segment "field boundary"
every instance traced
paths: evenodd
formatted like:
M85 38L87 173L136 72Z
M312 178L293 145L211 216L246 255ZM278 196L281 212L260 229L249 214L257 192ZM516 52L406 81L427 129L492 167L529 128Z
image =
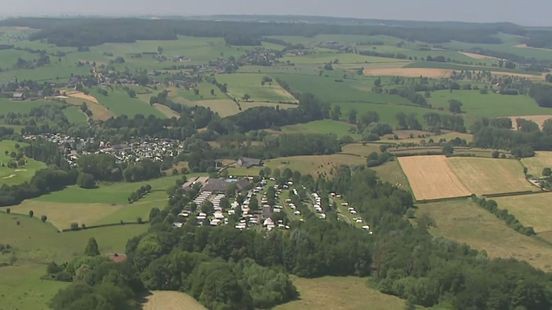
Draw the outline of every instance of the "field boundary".
M115 223L103 224L93 225L82 227L80 227L80 226L76 229L69 228L60 230L56 228L58 231L65 232L76 232L84 230L94 229L106 227L120 226L131 225L142 225L147 224L150 222L146 220L145 220L140 223L138 222L129 222Z

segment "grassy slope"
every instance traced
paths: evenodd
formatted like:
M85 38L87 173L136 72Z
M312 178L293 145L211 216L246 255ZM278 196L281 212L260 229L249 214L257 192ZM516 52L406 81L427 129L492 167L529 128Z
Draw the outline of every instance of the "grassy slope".
M36 171L41 169L46 168L46 164L32 159L27 159L27 164L24 166L16 169L8 168L7 163L11 160L11 156L5 154L5 151L11 152L16 150L15 145L18 144L14 141L4 140L0 142L0 163L5 164L6 166L0 168L0 184L12 185L24 183L25 181L29 181L34 175ZM21 147L25 147L25 143L19 143Z
M99 102L108 108L116 115L127 115L131 117L137 114L141 114L147 117L149 115L153 115L160 118L165 118L165 115L156 109L148 103L147 103L135 98L130 98L124 90L117 88L112 91L109 91L108 96L101 95L96 89L91 90L91 94L98 99Z
M496 198L496 200L500 208L506 209L518 219L523 224L527 226L532 226L537 233L541 233L552 232L552 193L544 193L546 194L525 195L521 196Z
M536 157L524 158L521 161L524 166L528 168L528 173L534 176L541 176L544 168L552 168L552 152L536 152Z
M520 234L510 228L503 222L490 213L467 200L451 201L418 205L417 217L423 214L428 214L435 222L435 227L431 229L432 234L466 244L476 249L486 251L490 258L514 258L525 261L534 266L549 272L552 271L552 246L540 240Z

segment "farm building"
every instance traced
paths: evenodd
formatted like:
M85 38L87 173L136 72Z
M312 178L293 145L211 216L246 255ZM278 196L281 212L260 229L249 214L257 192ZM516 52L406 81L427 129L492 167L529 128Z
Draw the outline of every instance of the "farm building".
M262 160L258 159L251 158L245 157L240 157L237 162L238 166L245 168L248 168L262 166L263 163Z

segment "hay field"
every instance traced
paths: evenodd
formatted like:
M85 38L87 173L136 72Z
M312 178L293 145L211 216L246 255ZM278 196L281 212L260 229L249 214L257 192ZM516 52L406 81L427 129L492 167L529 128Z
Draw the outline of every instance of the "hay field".
M429 200L468 196L472 193L464 186L460 180L452 170L445 156L437 155L433 156L423 156L401 157L397 159L407 177L415 197L418 200Z
M66 92L67 99L66 102L73 105L79 106L83 103L85 103L90 111L91 111L94 119L104 121L112 117L113 117L113 113L107 108L98 102L98 100L93 96L84 94L84 93L76 91Z
M369 76L394 76L411 77L415 78L421 76L431 78L449 78L451 75L453 70L449 69L429 68L364 68L364 75Z
M487 211L466 199L434 203L420 204L416 213L418 219L423 213L428 215L435 221L435 226L429 231L434 235L466 244L475 249L486 252L490 258L513 258L525 261L535 267L548 272L552 272L552 245L536 238L523 235L510 228L503 222Z
M168 118L174 118L172 117L179 118L180 116L180 114L170 108L166 106L161 104L155 103L153 106L160 112Z
M379 310L387 310L404 309L405 301L397 297L381 293L374 288L369 287L369 279L365 278L347 277L323 277L315 279L295 278L292 281L300 293L299 300L294 301L275 307L275 310L304 310L325 309L348 310L364 309Z
M512 214L524 225L533 227L537 234L543 233L552 232L552 193L543 193L545 194L523 195L521 196L505 197L495 199L501 209L507 209Z
M525 191L535 191L539 190L525 179L522 166L517 160L482 158L454 157L448 159L449 165L453 172L471 193L479 195L520 192Z
M193 310L202 310L207 309L203 306L193 298L185 293L172 291L153 291L151 295L146 298L146 302L141 309L146 310L176 310L180 309Z
M544 168L552 168L552 152L548 151L538 151L534 157L527 158L523 158L521 161L524 166L528 168L528 173L534 176L541 176Z

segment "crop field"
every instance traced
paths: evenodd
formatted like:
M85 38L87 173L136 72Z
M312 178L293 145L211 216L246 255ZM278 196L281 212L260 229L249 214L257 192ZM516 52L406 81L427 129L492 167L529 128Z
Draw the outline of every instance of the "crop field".
M26 164L17 168L12 168L6 167L9 161L14 160L9 155L9 153L17 151L16 144L20 144L20 147L24 147L26 144L8 140L0 141L0 164L3 164L0 168L0 184L11 185L20 184L30 180L34 176L35 172L41 169L46 168L46 164L29 158L25 158Z
M353 125L345 122L330 120L322 120L306 123L286 126L281 128L284 133L302 133L309 134L307 133L326 134L335 134L339 138L346 136L349 136L355 139L359 139L361 137L359 135L351 131L356 129Z
M130 118L137 114L141 114L145 116L153 115L160 118L165 118L165 115L147 103L136 98L131 98L124 90L116 88L116 89L109 91L107 96L100 94L97 89L93 89L91 93L100 103L106 107L116 115L128 115Z
M552 152L544 151L537 151L534 157L530 157L521 159L522 164L528 169L528 174L535 176L541 176L544 168L552 168Z
M487 211L466 199L436 203L420 204L416 213L416 217L426 214L435 221L435 226L430 230L433 235L464 243L475 249L486 252L490 258L513 258L525 261L534 266L548 272L552 271L552 245L533 237L529 237L519 233L509 227L503 222Z
M341 165L364 165L366 162L364 158L358 156L339 154L332 155L324 155L302 156L281 157L272 159L266 161L265 165L273 170L277 168L281 170L288 168L294 171L298 171L303 174L310 174L315 177L324 175L328 176L332 175L333 170Z
M145 304L143 306L142 310L162 310L175 309L198 310L202 310L207 309L198 302L191 296L181 292L171 291L154 291L148 296L147 296Z
M260 74L238 73L236 74L226 74L217 76L217 80L221 83L226 83L228 86L228 94L233 97L241 101L247 101L242 99L245 95L249 95L251 101L281 103L296 103L297 101L292 95L285 90L275 81L261 85L261 83L265 75Z
M445 156L435 155L437 156L423 156L401 157L398 158L399 163L407 177L413 192L416 199L421 201L448 198L469 196L471 193L460 180L451 168L447 159Z
M404 309L405 305L405 301L397 297L384 294L369 286L370 282L369 278L341 277L324 277L315 279L294 278L293 282L300 294L299 299L276 307L275 310L315 309L325 309L358 310L362 309L387 310L395 310Z
M153 106L167 118L174 118L172 117L179 118L180 116L180 114L170 108L166 106L161 104L155 103Z
M447 91L437 91L432 93L429 102L435 107L447 110L449 105L449 100L455 99L461 101L463 105L462 110L465 114L465 120L468 125L473 123L477 118L484 117L492 118L497 117L509 117L517 115L552 115L552 108L539 107L533 99L526 95L510 96L491 93L483 95L478 91L468 91L458 90L453 92Z
M509 193L529 191L537 191L538 188L530 184L525 178L521 164L517 160L503 159L477 158L461 157L448 158L449 165L453 172L471 193L479 195L492 194Z
M398 76L414 78L420 77L435 78L437 79L442 78L449 78L451 75L453 70L448 69L430 68L402 68L366 68L363 73L367 76Z
M70 91L66 93L67 99L64 99L65 102L72 105L80 107L84 102L87 107L92 113L92 117L96 120L106 120L112 117L113 113L106 107L98 102L98 101L95 97L91 95L87 95L81 92Z
M552 193L546 193L542 194L526 195L507 197L503 197L495 199L497 201L499 208L508 210L512 214L524 225L533 227L537 234L552 232Z

